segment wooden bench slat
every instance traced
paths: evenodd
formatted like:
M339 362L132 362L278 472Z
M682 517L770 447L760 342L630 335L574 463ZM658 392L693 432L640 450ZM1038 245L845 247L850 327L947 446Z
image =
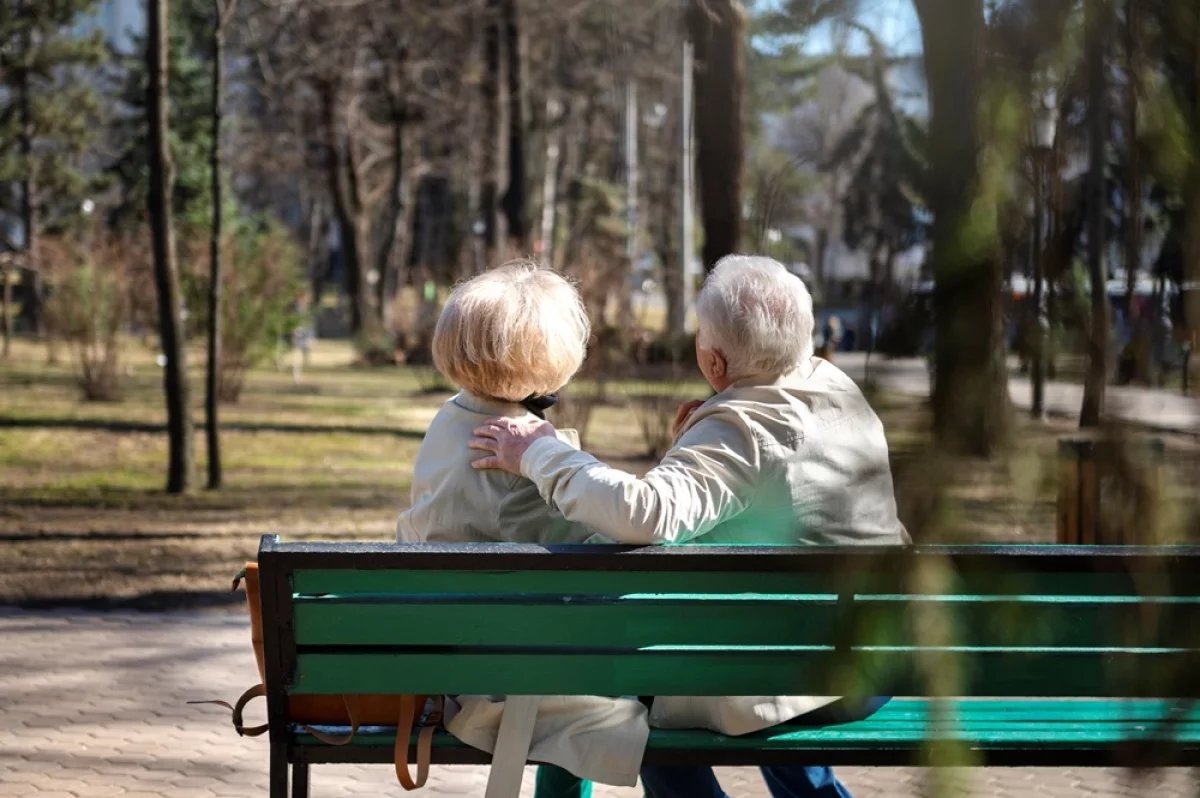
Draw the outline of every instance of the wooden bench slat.
M472 653L470 649L453 653L298 653L297 676L289 691L295 694L378 693L466 693L532 695L840 695L872 689L866 685L890 684L889 693L924 695L927 688L916 679L915 656L936 656L961 663L963 694L984 697L1024 696L1037 697L1159 697L1168 689L1173 696L1200 696L1200 682L1173 683L1160 678L1165 673L1188 673L1200 659L1196 651L1160 651L984 650L958 654L930 650L856 651L853 658L835 650L699 649L692 651L653 650L622 653ZM945 690L944 682L932 689Z
M326 569L317 565L294 572L293 589L297 595L354 594L414 595L447 593L508 595L521 594L574 595L677 594L835 595L848 590L860 593L887 594L908 593L911 586L901 584L903 576L890 562L880 559L878 571L863 566L848 571L792 572L786 570L751 572L725 571L593 571L547 570L525 572L418 570L372 570ZM1104 570L1021 572L1005 569L998 560L994 571L967 571L952 575L944 588L936 592L964 595L1034 595L1091 596L1120 595L1171 596L1178 592L1169 579L1155 578L1137 582L1126 572Z
M295 637L298 645L369 645L448 646L473 645L631 647L659 645L836 645L849 636L859 645L915 645L914 632L921 613L944 612L962 645L981 647L1005 645L1076 647L1107 647L1118 629L1133 630L1127 645L1157 643L1152 630L1140 629L1144 607L1123 597L934 597L913 603L909 596L857 596L848 607L831 596L794 596L772 600L754 597L742 600L722 594L673 598L666 596L548 596L537 594L496 596L494 602L442 593L432 596L371 594L369 601L366 596L300 597L295 598ZM1186 603L1163 603L1160 612L1175 617L1200 610L1200 598Z
M699 730L652 730L647 750L684 749L698 752L741 749L794 751L855 747L867 749L904 747L915 751L930 740L965 742L979 749L1068 746L1075 748L1104 747L1131 740L1168 740L1181 744L1200 745L1200 707L1195 706L1166 724L1177 704L1157 701L957 701L947 705L954 720L950 725L932 721L929 701L897 698L869 719L839 726L813 729L786 725L760 733L736 738ZM394 728L370 727L362 730L353 744L361 747L390 746L394 740ZM294 733L295 744L312 746L319 745L315 738L297 729ZM437 747L456 748L463 744L446 734L437 739ZM329 727L328 731L339 732L342 727Z
M491 645L637 647L655 645L831 645L837 628L837 602L830 600L819 603L806 603L802 624L795 606L757 607L718 606L707 608L703 624L685 616L679 606L663 605L552 606L542 605L487 606L469 605L374 605L353 607L352 613L343 605L296 605L295 617L297 644L326 644Z

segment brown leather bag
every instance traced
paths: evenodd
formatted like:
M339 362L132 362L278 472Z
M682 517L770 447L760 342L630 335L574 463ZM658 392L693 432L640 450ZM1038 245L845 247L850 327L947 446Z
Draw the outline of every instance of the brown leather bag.
M418 695L347 694L343 695L297 695L289 697L289 717L321 742L336 746L346 745L352 741L361 725L397 725L394 754L396 775L401 785L409 791L423 787L428 779L433 734L441 719L441 697ZM248 690L232 706L222 701L188 702L200 704L217 704L232 710L234 728L243 736L258 736L268 731L269 725L246 727L243 722L244 707L255 698L265 696L265 663L259 571L257 562L248 562L243 572L234 581L234 591L244 577L251 628L251 637L261 682ZM419 728L416 756L417 773L415 779L409 771L409 743L413 727ZM348 735L331 735L312 727L316 725L351 726ZM426 716L422 725L422 715L430 698L434 698L435 710Z

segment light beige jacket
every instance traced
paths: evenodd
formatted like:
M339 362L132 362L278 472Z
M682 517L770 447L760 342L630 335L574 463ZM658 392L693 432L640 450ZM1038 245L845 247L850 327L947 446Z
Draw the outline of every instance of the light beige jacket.
M537 486L543 498L569 520L591 527L614 541L630 544L904 544L909 538L898 518L883 426L854 381L830 363L815 357L797 371L774 380L748 380L734 384L695 410L665 458L642 478L606 466L593 457L549 437L535 441L522 457L521 472ZM664 728L700 727L735 735L756 731L791 719L834 701L835 697L756 697L656 697L650 719L651 725Z
M542 499L533 483L521 477L496 470L475 470L470 463L486 454L467 447L474 429L493 417L530 419L534 417L520 405L478 397L463 391L446 402L429 425L413 466L411 507L401 513L397 527L397 542L471 542L580 543L594 534L588 527L570 522ZM560 434L566 445L579 448L573 430L564 430Z
M496 416L524 419L533 418L522 406L485 399L463 392L446 402L430 424L414 464L411 508L401 513L397 526L397 540L403 543L430 542L486 542L577 543L596 536L587 527L567 521L541 498L535 485L524 478L499 471L475 471L470 462L486 454L467 448L475 427ZM635 784L649 731L646 708L637 700L586 696L542 696L533 726L529 758L558 765L583 778L624 787ZM491 752L495 749L504 706L504 696L462 695L449 697L446 707L446 730L468 745ZM570 429L559 432L565 446L578 447L578 439ZM520 767L525 762L503 764Z

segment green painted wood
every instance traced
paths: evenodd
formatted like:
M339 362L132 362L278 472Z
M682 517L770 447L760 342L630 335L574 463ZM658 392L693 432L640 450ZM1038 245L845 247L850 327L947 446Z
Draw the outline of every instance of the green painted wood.
M917 747L929 740L964 742L977 750L1066 747L1077 748L1101 748L1129 740L1166 740L1187 745L1200 745L1200 706L1194 705L1167 727L1163 721L1177 704L1155 701L955 701L946 708L955 721L950 725L932 722L930 701L897 698L867 720L839 726L813 729L783 725L761 733L734 738L704 731L686 730L674 731L652 730L649 749L733 750L788 750ZM361 731L352 744L360 746L392 746L395 730L377 726ZM437 747L458 747L462 744L448 735L438 735ZM320 745L310 734L298 733L294 741L306 745Z
M831 576L826 574L786 574L618 571L604 572L539 571L535 572L304 570L293 574L293 589L298 594L436 594L440 593L589 595L656 594L768 593L836 595L837 588Z
M1014 597L950 597L913 601L913 597L859 597L847 612L840 611L834 598L822 595L633 595L599 598L582 595L552 596L522 594L491 602L487 597L444 594L415 596L343 595L298 597L295 602L295 636L298 645L577 646L638 648L655 645L835 645L844 640L859 645L916 645L913 632L929 620L948 619L953 643L975 647L1008 646L1107 647L1164 643L1140 622L1141 607L1120 597ZM1196 612L1192 605L1163 604L1168 613Z
M587 652L574 653L544 652L480 653L467 649L417 653L313 653L300 648L292 693L334 694L347 692L444 694L687 695L841 695L877 692L919 696L950 690L970 696L1115 697L1195 696L1200 690L1196 678L1170 680L1169 674L1194 674L1200 660L1197 652L1153 649L1074 651L1048 649L936 650L859 650L841 653L830 649L704 648L686 649L663 647L627 653ZM961 678L926 686L914 678L920 658L937 657L941 680L956 666Z
M904 593L902 575L893 570L884 573L802 574L783 572L579 571L488 572L480 571L313 569L293 573L293 589L298 594L436 594L441 593L586 595L661 594L836 594L840 591L887 594ZM1165 579L1134 580L1124 573L1015 573L999 571L956 576L939 593L968 595L1159 596L1200 596L1200 585L1192 585L1192 590L1181 594L1178 586Z
M356 605L321 603L298 604L295 609L295 633L298 644L421 645L483 645L637 647L657 645L811 645L832 644L836 628L836 605L833 600L779 603L776 607L663 603L629 601L599 606L545 605Z

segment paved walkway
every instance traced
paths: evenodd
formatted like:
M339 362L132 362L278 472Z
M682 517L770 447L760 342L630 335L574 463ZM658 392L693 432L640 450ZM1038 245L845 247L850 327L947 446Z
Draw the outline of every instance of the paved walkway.
M1106 411L1115 418L1167 432L1200 433L1200 403L1197 399L1185 397L1176 392L1129 386L1107 386L1106 391ZM889 360L878 356L872 359L871 371L881 386L902 393L917 396L928 396L930 384L926 363L923 359L903 359ZM1044 403L1047 413L1077 420L1082 403L1083 385L1064 382L1047 382ZM1033 400L1029 377L1013 377L1010 381L1010 395L1017 408L1029 409ZM855 379L861 381L864 375L866 358L864 353L838 353L835 363Z
M237 738L220 708L187 706L188 699L233 698L256 678L247 624L241 614L43 612L0 610L0 796L59 798L92 796L134 798L248 798L267 795L267 746L264 738ZM1123 770L977 770L963 776L973 795L1000 798L1151 795L1169 798L1200 794L1200 778L1176 769L1135 784ZM312 784L315 797L403 795L388 767L326 766L314 768ZM858 798L930 795L925 776L916 770L848 768L839 773ZM482 768L436 768L424 795L482 795L487 771ZM733 798L766 798L755 770L724 770L722 781ZM600 789L597 796L641 798L638 790Z

